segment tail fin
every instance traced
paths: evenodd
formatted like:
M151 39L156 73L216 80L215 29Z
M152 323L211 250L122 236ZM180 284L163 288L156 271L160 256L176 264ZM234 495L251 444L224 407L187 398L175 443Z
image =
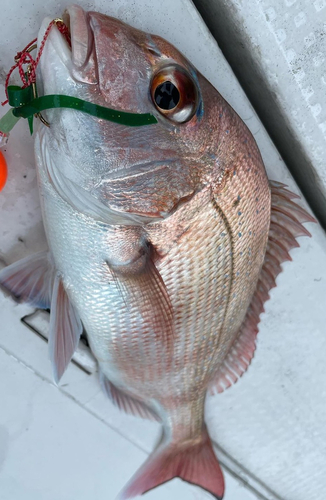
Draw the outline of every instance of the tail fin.
M188 482L199 486L209 492L218 500L222 500L224 493L224 481L223 474L217 459L213 450L212 444L206 429L203 432L201 442L189 445L182 443L178 445L174 444L168 446L160 445L139 470L119 496L119 500L124 500L138 496L176 477L178 477Z

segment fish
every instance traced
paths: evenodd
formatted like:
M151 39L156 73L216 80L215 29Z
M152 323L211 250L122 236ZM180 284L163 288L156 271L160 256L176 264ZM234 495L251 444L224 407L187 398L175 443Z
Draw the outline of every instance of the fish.
M17 299L51 311L49 349L55 383L59 383L85 329L90 347L98 362L101 385L112 402L125 412L162 423L162 435L157 447L120 494L121 499L132 498L176 477L199 486L221 500L225 491L224 478L205 423L204 406L207 395L223 392L245 373L255 352L260 315L285 261L291 260L290 250L298 246L297 237L311 235L302 223L315 221L296 201L297 195L289 191L283 183L268 180L260 152L251 133L237 114L218 92L175 47L161 37L140 31L114 18L73 5L62 16L71 36L71 48L64 36L53 26L44 47L37 73L38 95L63 94L122 112L154 115L156 123L134 127L109 121L71 109L50 109L43 113L50 127L40 124L35 137L35 154L42 213L49 251L36 254L10 265L0 272L0 284ZM51 19L46 18L41 26L38 42L39 47Z

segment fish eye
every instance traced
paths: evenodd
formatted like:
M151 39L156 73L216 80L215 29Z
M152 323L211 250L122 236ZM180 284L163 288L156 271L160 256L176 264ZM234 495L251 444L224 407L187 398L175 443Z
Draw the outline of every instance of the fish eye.
M177 66L169 66L162 69L155 74L152 80L151 87L151 94L152 100L157 110L164 116L170 120L179 123L184 123L190 120L194 115L198 106L198 92L197 87L191 76L181 67Z
M157 86L156 90L155 88L154 99L155 103L158 108L164 110L170 110L176 107L180 99L180 94L178 89L173 83L169 81L165 81L165 82Z

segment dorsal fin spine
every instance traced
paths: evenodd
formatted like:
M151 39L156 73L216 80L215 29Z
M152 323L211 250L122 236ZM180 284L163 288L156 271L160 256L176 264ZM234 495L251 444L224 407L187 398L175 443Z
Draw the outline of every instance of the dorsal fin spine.
M276 286L276 278L282 270L280 263L293 260L288 251L299 246L296 238L300 236L311 236L308 230L303 226L301 222L316 222L314 218L292 200L300 197L287 190L285 185L271 180L271 220L268 241L263 265L256 289L244 320L239 330L239 334L224 361L213 380L209 388L211 393L222 392L240 378L249 366L256 348L256 339L260 320L259 316L264 310L264 304L269 298L269 291Z

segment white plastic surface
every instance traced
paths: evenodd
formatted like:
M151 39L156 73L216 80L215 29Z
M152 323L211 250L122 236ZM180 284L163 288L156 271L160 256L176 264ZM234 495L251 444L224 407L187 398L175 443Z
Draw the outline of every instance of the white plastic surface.
M261 53L259 61L268 80L278 100L286 111L290 125L299 139L314 167L316 176L320 182L320 186L326 196L326 173L325 162L326 140L326 75L325 56L326 42L325 38L326 20L326 0L320 0L309 1L303 0L279 0L271 2L267 0L255 0L249 13L244 4L241 9L241 16L245 15L246 28L252 37L252 42L257 44L262 37L264 42L259 44Z
M326 141L326 107L325 103L326 87L326 0L193 0L199 9L238 77L247 91L250 98L298 182L326 229L326 168L325 163Z
M211 435L234 460L274 491L277 496L249 478L251 483L262 495L252 493L230 474L226 474L226 500L254 500L258 498L296 500L320 500L324 495L326 484L325 384L326 314L326 237L317 225L309 224L313 239L301 238L301 248L292 251L293 263L287 263L262 317L257 353L249 371L237 385L222 395L209 399L207 403L207 420ZM19 322L20 318L33 310L23 305L17 305L0 294L0 498L6 500L54 500L79 499L112 500L153 448L159 433L159 425L121 414L101 393L95 377L87 375L74 365L70 366L59 389L53 386L45 342ZM296 187L215 43L189 0L136 0L116 0L109 2L79 2L85 9L95 9L113 15L139 28L161 35L176 45L215 86L243 118L254 134L262 152L270 178L285 182L296 192ZM0 195L0 252L8 263L35 251L45 248L33 160L33 147L26 123L20 123L12 133L6 152L9 168L9 182ZM12 65L12 56L35 36L40 22L45 15L59 16L66 3L49 1L21 4L16 0L3 0L2 9L3 22L0 42L1 74ZM146 498L154 500L209 499L209 494L177 479L149 493ZM239 471L232 459L228 465L234 471ZM247 480L245 472L240 467L240 476Z

